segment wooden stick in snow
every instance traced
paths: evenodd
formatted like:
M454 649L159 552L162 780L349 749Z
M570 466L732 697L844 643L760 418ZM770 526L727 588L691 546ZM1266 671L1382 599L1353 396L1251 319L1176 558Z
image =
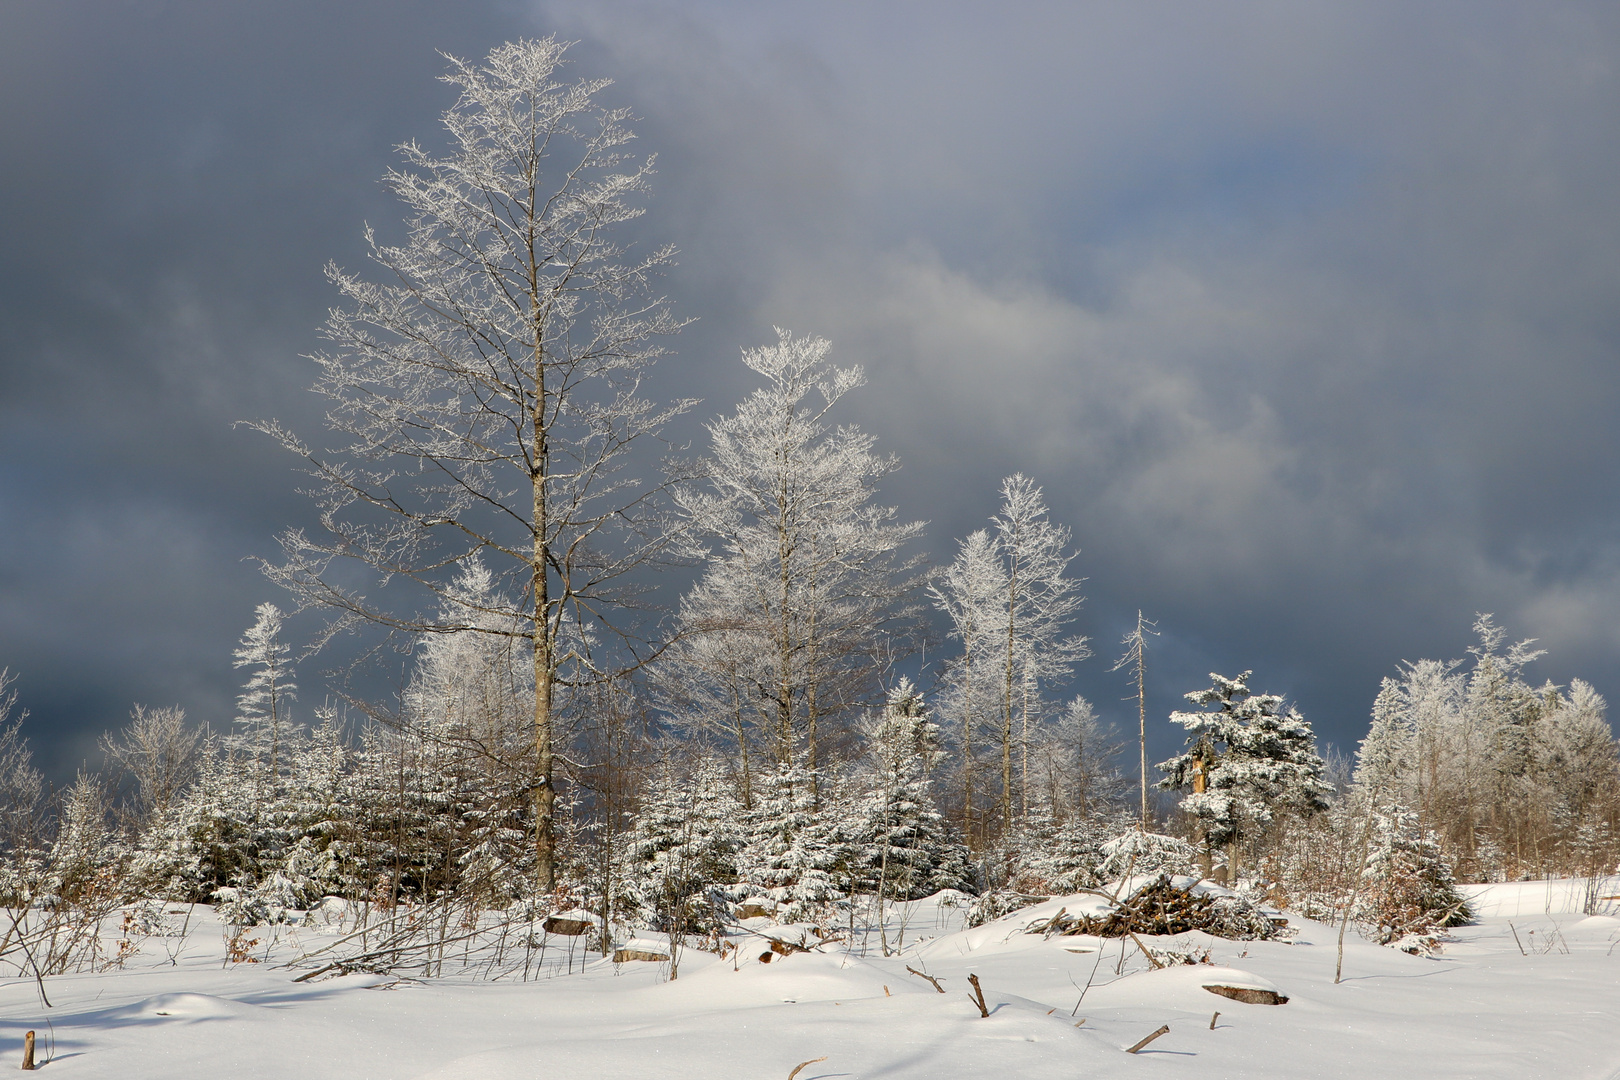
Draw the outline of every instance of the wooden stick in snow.
M987 1018L989 1014L978 978L975 974L970 974L968 978L974 993L970 996L981 1012L981 1016Z
M24 1044L24 1055L21 1070L32 1071L36 1069L34 1058L35 1050L35 1033L32 1029L25 1033Z
M1161 1027L1147 1036L1139 1042L1127 1050L1128 1053L1135 1054L1161 1036L1169 1032L1169 1025L1162 1025Z
M1216 1022L1221 1014L1217 1011L1213 1015L1210 1024L1210 1030L1214 1030L1216 1026Z

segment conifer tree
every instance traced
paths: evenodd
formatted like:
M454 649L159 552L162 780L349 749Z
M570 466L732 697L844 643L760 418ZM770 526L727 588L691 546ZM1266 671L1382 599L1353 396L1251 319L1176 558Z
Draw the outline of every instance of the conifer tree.
M1251 693L1246 684L1251 671L1230 679L1211 672L1212 687L1186 694L1188 700L1205 708L1200 712L1174 712L1169 719L1187 730L1188 751L1158 765L1166 775L1159 785L1166 790L1186 790L1181 807L1198 822L1205 848L1205 873L1209 873L1210 848L1227 847L1227 882L1236 884L1242 841L1265 829L1278 811L1289 810L1308 815L1326 807L1327 786L1322 779L1324 764L1315 749L1312 727L1292 707L1284 711L1281 696Z
M948 835L943 819L934 806L929 775L939 753L937 727L926 716L922 696L904 676L889 693L887 703L867 732L870 762L869 786L854 811L850 874L852 891L872 893L883 899L915 900L947 888L962 889L971 882L971 865L966 848Z

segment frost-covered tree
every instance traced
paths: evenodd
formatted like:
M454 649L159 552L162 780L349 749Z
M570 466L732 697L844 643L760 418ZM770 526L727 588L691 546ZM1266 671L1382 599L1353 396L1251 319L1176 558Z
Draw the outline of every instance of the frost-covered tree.
M100 742L110 764L124 771L133 784L133 824L138 832L169 811L196 777L204 735L204 729L188 726L183 708L175 707L151 708L136 704L129 723L116 735L105 735Z
M239 733L228 745L259 765L266 780L272 780L281 773L284 740L290 721L290 705L296 694L290 659L290 645L282 639L283 613L272 603L263 603L256 608L254 622L244 634L233 655L235 667L249 669L250 673L237 702Z
M866 791L853 808L850 867L852 890L876 894L880 899L917 899L947 888L963 889L971 883L972 871L967 849L951 836L932 799L930 774L939 754L939 731L927 716L921 695L908 679L902 677L888 695L888 700L866 731L869 771L858 774L857 784Z
M995 713L997 684L994 667L997 648L1002 640L994 631L1001 619L1000 602L1006 587L1006 571L988 530L976 530L961 542L957 555L928 590L936 608L950 619L950 636L960 643L961 654L947 662L939 710L944 717L952 717L959 760L964 830L972 847L978 825L975 811L976 755L981 729Z
M1066 678L1075 662L1089 655L1085 637L1068 633L1068 625L1083 601L1079 579L1069 576L1066 569L1076 553L1069 551L1070 530L1049 520L1041 489L1019 473L1002 481L1002 510L993 520L994 534L1006 575L995 633L997 637L1002 788L1001 805L1004 829L1012 827L1015 797L1013 763L1015 740L1020 749L1024 806L1027 810L1031 728L1038 722L1040 682ZM1020 728L1015 737L1015 715Z
M17 708L17 696L14 687L15 678L8 669L0 669L0 858L28 850L41 843L41 805L43 794L43 777L32 763L32 751L21 731L21 726L28 713Z
M1116 730L1100 721L1090 702L1078 695L1041 731L1031 750L1034 760L1031 800L1045 807L1059 823L1075 816L1113 815L1124 803L1128 782L1114 764L1121 746Z
M333 266L328 274L347 302L329 315L316 390L332 403L326 418L340 445L321 452L274 422L256 424L306 460L320 501L322 533L283 535L284 561L266 568L306 604L334 613L328 635L362 620L407 632L463 631L512 637L525 646L533 673L530 705L538 885L551 889L555 868L555 727L559 689L620 671L638 652L624 617L627 577L664 547L653 503L661 485L643 483L626 471L632 453L686 404L661 407L637 390L678 321L647 286L672 252L626 253L618 227L638 216L653 162L629 156L629 110L600 104L606 80L567 80L561 68L566 44L550 38L501 44L480 64L453 59L446 79L460 94L443 119L450 147L440 156L412 141L401 148L406 165L387 174L385 184L407 207L405 240L391 245L366 232L383 280L376 283ZM511 607L489 613L517 623L443 622L439 603L456 581L455 568L478 555L511 590ZM352 559L395 584L385 593L363 594L338 564ZM587 650L572 625L606 627L601 647Z
M1082 601L1079 579L1068 575L1070 531L1050 520L1041 489L1025 476L1013 475L1001 483L1002 506L988 531L973 534L962 544L957 557L931 591L936 606L952 620L951 636L962 643L963 653L948 668L943 710L962 734L965 775L970 780L977 723L982 716L1000 753L997 809L1002 832L1011 832L1015 816L1030 808L1031 748L1045 711L1041 686L1068 676L1074 663L1090 654L1084 637L1067 632ZM971 822L971 783L964 782L967 821Z
M1138 705L1139 719L1139 779L1141 826L1145 832L1149 827L1146 737L1145 677L1147 638L1158 634L1154 622L1145 618L1139 608L1135 627L1124 635L1121 642L1127 648L1111 670L1129 669L1135 683L1135 699Z
M921 532L921 523L900 523L895 510L875 504L876 481L896 468L896 461L873 452L874 438L851 426L830 427L829 414L845 395L865 382L860 367L838 368L828 362L829 342L779 331L777 344L743 351L743 363L766 380L737 410L708 424L711 451L698 468L702 483L677 494L687 528L687 554L703 562L703 575L679 604L682 639L667 655L665 678L679 687L677 720L736 739L740 751L756 737L778 764L801 764L815 786L825 739L838 733L877 692L877 676L901 621L912 614L905 597L916 586L915 560L903 551Z
M1186 699L1202 708L1201 712L1174 712L1169 719L1187 730L1187 751L1158 765L1166 775L1159 786L1166 790L1185 791L1181 809L1197 821L1205 846L1205 874L1209 874L1210 848L1227 847L1227 881L1237 881L1241 843L1263 831L1281 811L1311 814L1326 807L1327 786L1322 779L1324 763L1316 751L1313 729L1292 706L1284 710L1281 696L1252 693L1246 685L1251 672L1246 671L1232 679L1211 672L1212 687L1186 694Z
M1620 824L1620 764L1602 696L1578 679L1566 689L1549 684L1534 687L1523 678L1524 667L1541 654L1528 639L1509 645L1504 630L1483 613L1475 619L1471 662L1425 660L1401 664L1396 676L1384 680L1374 706L1372 727L1357 759L1356 777L1361 803L1383 811L1410 806L1422 829L1434 829L1447 856L1468 874L1484 876L1581 871L1581 838Z
M744 816L745 838L738 856L739 882L783 905L778 917L784 921L805 921L815 918L827 903L844 896L838 881L845 873L849 858L849 838L843 824L843 807L817 797L805 766L785 763L762 773L756 787L756 808Z

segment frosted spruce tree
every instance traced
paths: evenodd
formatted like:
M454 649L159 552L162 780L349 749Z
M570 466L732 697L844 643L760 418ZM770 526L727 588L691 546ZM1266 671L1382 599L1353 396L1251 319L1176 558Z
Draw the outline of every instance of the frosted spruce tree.
M777 766L802 765L807 783L817 785L825 740L838 734L878 692L877 675L912 612L905 599L917 584L917 560L903 551L922 532L920 523L899 523L895 510L874 504L877 480L897 468L895 460L873 453L874 438L851 426L830 427L829 415L842 399L865 381L860 367L837 368L828 361L829 342L779 331L777 344L744 351L743 363L765 380L734 412L709 423L710 453L696 468L702 482L678 493L677 501L686 525L686 554L703 563L703 575L679 604L680 639L667 653L661 677L677 720L734 742L740 759L752 743L761 746Z
M1327 785L1322 780L1324 763L1316 751L1313 730L1294 708L1284 710L1281 696L1251 693L1246 684L1251 672L1245 671L1234 679L1211 673L1212 687L1185 695L1203 711L1173 713L1169 719L1186 729L1188 751L1158 765L1166 775L1159 786L1166 790L1185 792L1181 808L1197 821L1204 847L1204 874L1211 874L1212 849L1223 845L1227 850L1226 880L1236 884L1242 843L1263 831L1280 811L1310 814L1326 808Z
M618 906L646 924L673 934L713 931L729 913L716 910L706 895L716 887L734 883L737 873L737 852L742 839L741 808L735 797L732 783L713 759L704 758L688 776L677 776L668 768L657 773L635 820L625 851L624 897Z
M948 888L963 889L971 885L972 869L967 849L950 834L933 801L930 774L940 754L938 728L927 717L922 697L910 680L902 676L866 732L869 772L857 774L857 783L867 791L854 808L850 869L852 891L873 893L881 900L914 900Z
M819 918L828 903L845 896L839 881L847 877L851 843L842 807L818 798L804 765L786 764L762 772L756 787L756 808L744 816L744 841L738 855L738 879L746 888L779 904L778 919L786 922L809 921Z
M655 504L660 488L625 471L633 453L686 405L656 406L637 390L678 322L648 285L672 251L627 252L621 227L639 216L653 161L630 156L629 110L600 103L607 80L567 79L562 69L566 44L548 38L500 44L480 64L453 59L445 79L460 95L443 117L449 148L439 155L412 141L401 148L405 165L386 174L385 185L407 206L405 238L393 245L366 231L380 282L331 266L329 276L346 301L327 320L315 390L331 402L326 419L338 445L321 451L272 421L256 424L306 461L321 508L321 533L289 532L281 538L285 559L266 570L307 605L332 613L325 637L363 621L411 634L462 631L513 638L525 648L533 675L529 714L537 885L549 891L555 880L556 716L568 686L610 677L639 661L620 586L664 547ZM440 602L453 586L457 566L481 556L513 599L498 621L443 621ZM612 648L582 651L568 644L570 622L605 626ZM339 565L353 560L393 583L387 593L365 594Z

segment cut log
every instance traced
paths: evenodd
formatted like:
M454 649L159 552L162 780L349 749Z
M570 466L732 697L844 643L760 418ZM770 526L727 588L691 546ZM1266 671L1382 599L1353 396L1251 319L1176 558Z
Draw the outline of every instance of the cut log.
M553 916L546 918L544 926L546 932L566 936L581 936L592 932L595 928L595 922L579 919Z
M1220 985L1203 985L1206 991L1234 1000L1251 1004L1274 1005L1286 1004L1290 998L1270 990Z
M667 962L670 958L668 954L632 948L616 949L613 955L613 962L619 963L639 961L654 962Z

